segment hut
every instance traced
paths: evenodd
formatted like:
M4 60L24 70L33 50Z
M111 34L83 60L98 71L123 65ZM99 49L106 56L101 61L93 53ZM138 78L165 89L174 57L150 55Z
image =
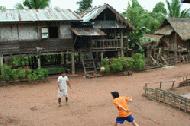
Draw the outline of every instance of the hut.
M42 55L59 54L65 52L70 53L74 52L74 45L71 30L72 23L82 21L80 17L70 10L56 9L26 9L28 10L22 9L24 10L1 10L0 13L0 60L2 65L6 58L14 55L34 55L30 64L32 68L41 67L42 63L40 59L44 56ZM73 63L72 68L74 74L74 65ZM73 55L71 59L74 60L74 56ZM45 63L47 62L42 62Z
M99 62L105 57L124 56L124 51L127 46L127 35L131 30L131 26L114 8L107 4L102 5L104 6L95 7L88 10L81 16L75 13L70 10L62 9L39 9L7 10L0 10L0 61L1 67L8 57L15 55L21 55L32 56L30 63L30 67L34 68L38 68L43 67L47 65L55 65L63 64L69 66L72 73L75 74L75 68L78 64L83 66L85 74L92 73L96 72L97 67ZM55 61L51 62L47 59L47 55L51 57L51 55L56 55Z
M127 44L128 36L127 38L128 33L132 30L131 26L124 17L117 12L113 7L107 4L102 5L104 6L97 6L93 8L91 8L87 10L82 14L81 13L81 17L83 21L79 26L78 22L75 26L76 28L72 29L73 35L74 33L75 43L75 47L84 55L89 55L85 57L89 57L90 58L81 62L83 62L84 72L87 73L92 71L94 71L90 69L96 69L92 66L100 67L100 62L103 58L107 57L109 58L111 57L124 56L125 51L127 48L128 42ZM89 62L89 60L92 64L90 66ZM94 59L94 61L93 61L88 59ZM84 67L87 66L86 68Z
M189 61L190 55L190 36L189 32L190 28L190 19L186 18L169 18L171 19L166 19L161 25L159 29L154 33L157 35L161 35L162 37L160 40L159 46L160 50L158 55L162 55L169 63L169 64L174 63L185 61Z
M141 38L141 44L144 50L146 62L146 66L148 67L152 66L156 66L160 65L158 61L155 59L158 59L158 55L157 55L159 51L159 45L160 39L161 39L163 35L148 34L144 34L143 38Z

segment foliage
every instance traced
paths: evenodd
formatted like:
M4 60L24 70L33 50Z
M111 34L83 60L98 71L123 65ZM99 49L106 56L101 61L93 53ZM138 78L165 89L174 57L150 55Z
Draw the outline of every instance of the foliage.
M128 57L126 61L126 69L131 70L133 70L134 66L133 68L134 60L132 57Z
M168 15L169 17L184 18L190 17L190 9L186 9L182 10L181 3L179 0L171 0L171 2L170 2L167 0L166 1L168 8Z
M78 12L83 12L88 9L92 7L91 5L93 1L94 0L80 0L80 1L76 3L79 5Z
M6 10L6 7L5 6L0 6L0 10L4 10L2 11Z
M25 79L27 74L26 70L21 68L17 69L17 78L20 80Z
M135 52L143 52L142 47L140 43L140 39L142 38L145 33L152 33L159 27L161 23L164 19L166 15L166 11L164 3L160 2L156 4L157 5L153 8L152 12L149 12L142 7L139 3L138 0L132 0L131 4L128 4L128 5L127 9L123 12L123 16L127 18L128 20L134 27L133 31L129 34L129 47L134 50L138 50Z
M48 70L46 69L37 69L29 72L28 73L27 77L29 81L43 80L48 77Z
M16 67L20 66L24 66L29 64L29 62L28 57L20 56L15 56L11 59L11 63L9 63L13 66L18 66Z
M61 67L50 67L48 68L47 68L49 76L50 75L52 75L65 72L65 68Z
M3 65L3 72L2 76L3 80L7 81L14 80L17 78L17 74L16 70L11 68L11 67L7 65Z
M105 68L104 73L116 73L128 70L132 70L139 71L144 69L145 63L145 59L143 54L137 53L135 54L131 57L121 57L117 58L107 59L102 60L101 65L101 66Z
M139 53L137 53L132 56L132 57L134 61L133 62L133 69L135 70L139 70L137 71L142 70L143 70L145 65L145 60L143 55Z
M30 81L42 80L48 77L48 73L47 69L41 69L33 70L20 68L16 69L12 69L11 67L7 65L3 65L3 74L1 76L2 80L8 81L12 81L19 80L28 79Z
M16 5L16 9L26 9L24 8L31 9L43 9L49 6L49 4L50 0L24 0L23 3L17 3Z
M110 65L111 71L111 72L115 73L123 71L123 66L122 62L118 59L117 58L113 58L111 61Z

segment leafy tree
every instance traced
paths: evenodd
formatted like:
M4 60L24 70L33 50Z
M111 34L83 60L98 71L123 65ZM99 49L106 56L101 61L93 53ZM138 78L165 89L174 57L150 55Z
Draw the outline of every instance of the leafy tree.
M168 15L169 17L184 18L190 17L190 9L186 9L182 10L181 7L181 2L178 0L173 0L170 2L167 0L166 1L168 8Z
M165 4L162 2L160 2L156 4L152 11L152 13L160 13L164 15L167 15L167 11L165 7Z
M0 6L0 10L6 10L6 7L4 6Z
M88 9L92 7L92 5L91 5L93 1L94 0L82 0L76 3L79 5L78 12L83 12Z
M156 5L152 11L153 12L150 12L145 9L139 4L138 0L131 0L131 4L128 4L128 7L123 14L134 27L134 28L133 32L129 34L129 47L135 50L139 50L136 52L142 52L142 48L140 42L140 38L142 38L144 33L153 33L160 25L160 24L164 19L166 15L167 11L166 11L164 3L160 2L156 4Z
M49 6L49 4L50 0L24 0L23 3L17 3L16 6L17 9L22 9L26 8L31 9L43 9Z

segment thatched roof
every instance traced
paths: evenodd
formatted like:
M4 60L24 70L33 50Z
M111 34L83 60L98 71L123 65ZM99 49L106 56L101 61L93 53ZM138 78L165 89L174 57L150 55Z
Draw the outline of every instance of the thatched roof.
M162 24L159 29L155 32L155 34L164 35L170 35L173 31L177 33L181 38L181 39L185 41L190 39L190 18L169 18L171 19L166 19Z
M164 36L162 35L148 34L144 34L143 38L141 40L141 44L145 46L149 44L155 43L159 43L161 38Z

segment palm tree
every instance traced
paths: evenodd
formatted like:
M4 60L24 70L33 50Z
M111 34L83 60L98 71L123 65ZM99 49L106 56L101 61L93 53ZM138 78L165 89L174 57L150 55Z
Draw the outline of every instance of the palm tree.
M24 9L25 7L29 9L43 9L49 6L49 4L50 0L24 0L23 3L17 3L16 6L17 9Z
M166 1L166 2L168 6L168 9L169 13L168 11L169 17L184 18L190 17L190 9L186 9L182 10L181 8L181 4L180 0L172 0L171 3L167 0Z

